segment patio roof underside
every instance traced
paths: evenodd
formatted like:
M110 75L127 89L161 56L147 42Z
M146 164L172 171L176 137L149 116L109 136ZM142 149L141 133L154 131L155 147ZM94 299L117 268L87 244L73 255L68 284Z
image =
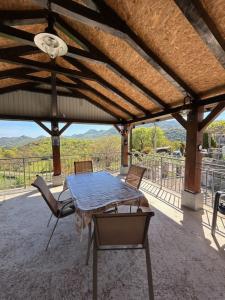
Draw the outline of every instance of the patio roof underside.
M69 49L67 55L56 59L55 64L51 62L47 54L41 53L33 41L34 35L45 30L47 26L48 8L47 1L19 0L15 1L0 1L0 118L11 119L52 120L52 76L56 73L56 85L58 97L58 114L55 118L61 121L108 123L129 123L166 118L183 109L184 97L188 94L192 99L190 106L203 105L207 108L211 108L217 103L225 100L225 58L224 54L225 44L225 0L197 0L193 1L175 0L143 0L133 1L127 0L113 1L88 0L70 1L51 0L51 9L55 19L55 28L58 34L67 44Z

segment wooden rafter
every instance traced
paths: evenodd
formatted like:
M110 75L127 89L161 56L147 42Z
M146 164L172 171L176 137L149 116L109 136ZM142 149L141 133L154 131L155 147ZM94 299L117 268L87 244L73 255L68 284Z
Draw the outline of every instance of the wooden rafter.
M180 113L175 113L171 115L181 124L179 125L182 125L186 130L187 126L187 122L182 116Z
M21 89L33 87L38 86L38 84L36 83L24 82L26 83L19 83L14 85L1 88L0 89L0 95L8 93Z
M108 125L115 124L121 124L122 122L117 121L119 120L111 121L92 120L81 119L77 118L69 118L57 117L59 118L46 117L28 116L22 116L10 114L8 115L4 114L0 114L0 119L7 120L16 120L33 121L37 121L50 122L54 120L58 121L59 122L64 122L79 123L83 123L88 124L86 123L95 124L110 124Z
M131 117L134 118L135 116L122 106L113 101L109 98L98 91L90 86L79 80L77 80L78 84L77 83L77 88L90 91L94 94L99 97L105 102L109 105L113 106L117 108L125 113Z
M205 129L212 121L216 119L219 114L222 113L222 112L225 108L225 101L222 102L218 104L217 105L209 114L204 120L203 119L199 125L199 129L200 131Z
M132 119L134 120L127 121L128 124L137 123L143 123L148 120L158 118L162 116L168 115L170 114L171 115L175 113L180 113L183 109L184 108L182 104L181 106L174 107L160 112L154 113L151 114L143 117ZM225 100L225 94L220 94L222 95L219 95L211 97L204 99L204 101L197 101L192 104L188 104L184 107L187 109L194 109L192 108L206 105L205 106L220 102Z
M82 73L86 71L87 72L91 74L92 78L95 78L95 82L96 81L107 90L115 94L124 101L125 101L134 106L141 112L145 114L149 114L149 110L147 110L137 102L133 100L128 96L109 83L97 74L96 73L92 71L81 63L76 60L71 58L65 57L65 61L66 60L70 63L75 66L82 71Z
M166 108L168 105L161 99L151 91L144 86L137 80L117 64L110 59L99 50L92 44L70 26L63 20L57 15L56 20L57 20L56 25L65 34L74 41L80 40L84 44L86 48L88 48L91 54L89 55L90 57L94 55L92 62L96 60L97 63L101 62L105 65L118 76L128 83L131 86L143 95L152 102L161 108ZM79 59L87 60L85 56L81 52L81 55L76 57ZM68 56L72 57L69 52Z
M82 23L84 23L90 26L96 26L104 31L121 38L127 42L134 50L152 66L163 76L172 84L175 85L178 90L184 94L187 92L194 97L196 96L195 92L168 66L154 53L152 51L121 19L114 11L101 0L96 0L94 1L98 8L101 13L99 13L74 1L68 0L63 1L59 0L52 0L51 8L55 12L64 16L73 18ZM46 6L46 1L41 1L42 5Z
M1 10L0 13L0 20L5 24L12 26L30 25L46 23L47 11L48 10L26 10L24 13L24 10L9 10L11 11Z
M35 121L36 125L37 124L50 135L52 135L52 131L47 127L40 121Z
M47 77L48 78L39 77L32 75L23 74L21 71L21 74L12 74L9 76L7 77L16 78L29 81L36 82L48 85L51 85L51 78ZM70 88L76 88L77 85L75 84L62 81L60 81L56 79L56 81L57 87ZM21 69L23 68L19 68L19 70ZM0 75L1 77L1 73Z
M212 20L207 13L204 8L203 4L198 0L193 0L189 1L183 0L175 0L176 4L178 5L182 12L198 33L202 39L213 53L220 63L225 69L225 57L224 53L225 49L225 40L221 36L216 28L216 27Z
M63 135L62 134L72 123L73 122L69 122L65 124L59 131L59 135Z
M35 70L42 71L56 72L57 73L74 78L81 78L91 80L96 80L90 74L77 71L64 68L57 65L54 66L49 63L45 63L37 61L35 61L21 57L7 57L7 53L4 54L6 55L1 55L0 57L0 61L4 61L13 64L24 66L30 68L35 71Z
M164 102L155 94L144 86L120 67L97 50L93 45L89 44L89 49L91 46L91 52L86 51L78 48L70 47L69 45L67 56L71 58L76 58L94 63L105 65L110 69L118 76L135 89L147 98L149 101L154 103L161 108L166 108L169 106ZM34 35L25 31L2 24L0 24L0 35L27 44L29 44L25 46L12 47L5 49L0 50L0 57L7 57L7 59L12 59L20 53L20 56L28 54L33 53L39 52L39 48L35 47L33 41ZM57 18L58 22L66 26L65 22ZM69 30L72 31L72 28Z

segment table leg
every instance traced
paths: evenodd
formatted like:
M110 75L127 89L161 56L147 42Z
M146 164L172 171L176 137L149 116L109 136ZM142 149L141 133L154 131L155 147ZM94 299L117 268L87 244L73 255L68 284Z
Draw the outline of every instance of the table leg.
M88 225L88 245L86 259L86 265L88 265L89 258L90 254L90 250L92 242L92 220Z

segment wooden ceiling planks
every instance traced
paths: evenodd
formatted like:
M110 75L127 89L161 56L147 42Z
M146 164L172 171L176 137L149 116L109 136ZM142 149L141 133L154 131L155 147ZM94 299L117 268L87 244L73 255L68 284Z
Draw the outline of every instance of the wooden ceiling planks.
M121 17L140 38L168 65L197 93L204 91L213 87L221 85L225 80L225 72L223 68L201 39L198 34L182 13L174 1L166 0L162 1L154 0L143 0L135 1L123 0L119 1L107 0L107 2Z
M128 28L123 32L122 23L113 24L107 19L108 15L103 2L99 1L80 0L74 1L83 5L98 14L103 14L96 23L92 21L88 24L88 11L85 20L76 21L73 14L65 17L65 9L60 17L95 47L100 53L98 59L103 60L100 64L97 60L83 57L81 62L88 72L86 74L74 62L81 59L77 56L71 60L64 58L57 58L58 71L57 78L65 82L75 84L76 75L71 73L79 71L85 74L84 78L78 80L89 86L90 90L81 89L76 91L85 94L91 100L109 109L120 118L131 122L130 115L135 116L140 120L155 115L163 115L172 108L183 104L184 91L179 88L180 83L187 87L186 92L193 91L193 95L199 100L225 92L225 70L212 51L188 18L178 6L175 1L166 0L162 1L152 0L123 0L117 1L105 0L110 12L111 8L116 14L116 18L123 20ZM43 3L47 1L15 0L11 1L0 1L0 11L27 11L27 22L19 19L18 24L11 19L8 24L27 32L34 34L44 31L47 25L43 22L45 15ZM216 29L224 42L225 32L225 5L224 0L201 0L201 4L215 25ZM157 64L151 64L148 60L134 44L138 40L143 42L161 61L163 66L168 66L179 80L177 85L173 83L167 75L168 68L162 72L162 68L157 68ZM56 30L61 38L65 40L68 45L80 49L87 50L79 39L75 39L57 24ZM27 41L9 39L1 33L0 42L0 48L15 47ZM46 63L50 61L47 55L42 53L38 53L22 56L36 62ZM14 86L26 81L8 78L3 75L0 81L0 87ZM7 63L3 56L3 61L0 62L0 72L5 70L14 69L21 66L19 60L13 64ZM45 78L50 77L49 67L43 68L47 71L41 71L43 64L39 64L32 75ZM60 1L52 0L57 3L56 7L59 14L62 6L67 5L73 1L65 0L61 5ZM33 10L40 11L41 17L35 16L34 21L28 20ZM132 41L127 39L126 32L132 32L131 37L137 36L137 40ZM90 55L97 54L90 50ZM101 26L102 19L106 25ZM104 57L108 58L105 64ZM17 15L20 19L22 14ZM69 70L68 74L63 71ZM73 79L68 77L72 75Z

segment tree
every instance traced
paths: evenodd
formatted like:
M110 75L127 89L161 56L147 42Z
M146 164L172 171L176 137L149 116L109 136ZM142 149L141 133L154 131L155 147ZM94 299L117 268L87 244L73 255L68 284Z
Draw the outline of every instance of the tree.
M133 132L133 149L138 150L136 151L144 152L145 150L149 150L145 152L148 152L153 149L154 149L154 145L156 145L156 147L168 146L169 142L165 135L165 133L161 128L157 127L145 128L147 127L141 127L136 129Z

